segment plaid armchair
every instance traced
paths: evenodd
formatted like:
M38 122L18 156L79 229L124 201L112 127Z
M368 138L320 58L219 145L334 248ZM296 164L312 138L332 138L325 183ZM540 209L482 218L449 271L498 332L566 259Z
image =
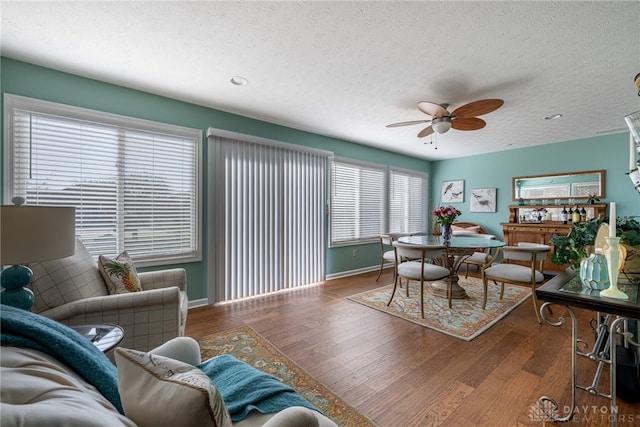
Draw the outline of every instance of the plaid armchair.
M142 351L147 351L160 345L172 338L184 335L187 315L188 303L186 292L186 273L184 269L170 269L151 272L138 273L142 291L130 293L110 295L95 261L81 242L77 239L75 255L61 259L31 264L34 275L30 287L35 295L35 301L32 311L68 325L78 325L96 323L112 323L124 328L124 337L121 346Z

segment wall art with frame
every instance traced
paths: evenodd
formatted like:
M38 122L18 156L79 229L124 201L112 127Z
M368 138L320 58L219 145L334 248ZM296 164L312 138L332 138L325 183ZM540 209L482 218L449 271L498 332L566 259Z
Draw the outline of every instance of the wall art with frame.
M470 197L470 212L496 212L496 188L485 188L481 189L472 189Z
M444 181L442 185L441 194L441 199L442 203L460 203L464 201L464 180L453 180L451 181Z

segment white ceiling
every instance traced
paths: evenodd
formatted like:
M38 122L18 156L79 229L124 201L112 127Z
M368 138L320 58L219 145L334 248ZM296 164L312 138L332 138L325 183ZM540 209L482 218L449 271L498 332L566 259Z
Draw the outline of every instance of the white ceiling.
M216 2L210 1L188 2L1 2L2 33L0 48L4 56L298 129L433 160L458 157L625 131L624 116L640 108L640 100L632 80L640 70L640 1L581 2ZM430 118L415 108L419 100L450 104L452 108L483 98L504 98L504 107L481 117L488 123L484 129L468 132L452 130L437 137L437 151L430 138L416 138L425 125L386 129L386 124ZM232 86L228 80L237 74L250 80L247 86ZM546 122L543 117L560 112L563 118Z

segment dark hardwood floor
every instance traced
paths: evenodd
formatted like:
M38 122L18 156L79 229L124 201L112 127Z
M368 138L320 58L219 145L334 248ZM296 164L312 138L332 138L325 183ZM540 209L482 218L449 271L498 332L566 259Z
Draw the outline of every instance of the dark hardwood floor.
M570 401L571 343L569 325L558 327L538 324L529 299L486 332L468 343L346 300L347 296L392 282L392 272L388 269L377 283L375 272L329 281L320 285L233 303L190 309L186 334L197 339L205 335L248 324L312 375L380 426L540 426L544 424L533 406L541 395L546 395L558 400L561 412ZM608 400L577 391L578 413L569 425L592 426L609 426ZM619 401L619 426L640 425L640 404ZM581 326L580 337L592 343L594 338L587 324L593 313L577 310ZM580 360L582 383L591 384L595 366ZM605 372L601 381L601 389L607 390L608 376ZM565 314L559 306L554 314Z

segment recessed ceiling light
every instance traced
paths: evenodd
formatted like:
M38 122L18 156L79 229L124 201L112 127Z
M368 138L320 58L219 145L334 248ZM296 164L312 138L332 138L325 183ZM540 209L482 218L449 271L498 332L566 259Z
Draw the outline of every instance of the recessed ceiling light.
M564 116L561 114L555 114L548 116L544 117L544 120L553 120L558 119Z
M241 76L232 76L229 81L234 85L239 86L244 86L248 84L248 80L245 78Z

